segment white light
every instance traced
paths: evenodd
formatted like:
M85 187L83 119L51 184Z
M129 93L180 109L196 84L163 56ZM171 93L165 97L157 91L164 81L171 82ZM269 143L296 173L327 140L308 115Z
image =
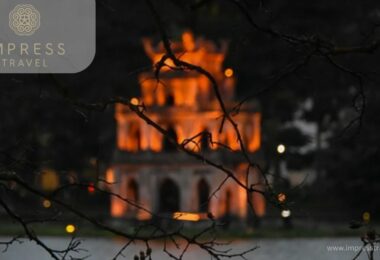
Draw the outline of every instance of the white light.
M291 213L291 211L289 210L283 210L281 211L281 215L283 218L287 218L290 217Z
M277 147L277 152L281 154L284 153L286 149L284 145L283 144L279 144Z

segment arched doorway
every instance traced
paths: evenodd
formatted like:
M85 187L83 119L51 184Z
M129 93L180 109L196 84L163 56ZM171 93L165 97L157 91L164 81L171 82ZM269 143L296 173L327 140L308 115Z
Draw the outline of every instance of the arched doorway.
M201 138L201 150L204 152L206 152L210 150L211 142L211 136L209 132L208 132L206 128L202 133Z
M198 183L198 188L197 186L198 194L198 211L201 212L208 212L209 210L209 190L210 192L209 186L205 179L201 179Z
M232 193L230 189L228 189L225 194L224 203L224 213L221 218L224 223L224 228L228 228L231 222L231 216L232 218L231 209L232 197Z
M231 199L232 195L231 192L229 189L226 191L225 204L225 215L229 216L231 212L231 203L232 197Z
M127 199L132 203L130 204L128 204L128 210L129 212L133 212L137 211L137 206L136 208L133 204L137 204L139 201L139 192L138 183L133 179L132 179L128 182L127 189Z
M168 178L161 183L159 190L159 212L164 213L171 213L175 212L180 211L180 192L178 187L176 183L170 179Z
M175 104L174 96L171 94L169 94L166 99L166 105L169 106L174 106Z

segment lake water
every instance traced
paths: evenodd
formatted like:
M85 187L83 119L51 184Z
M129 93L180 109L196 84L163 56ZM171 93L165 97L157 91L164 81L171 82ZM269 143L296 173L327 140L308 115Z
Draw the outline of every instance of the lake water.
M260 248L247 255L247 259L262 260L282 260L286 259L295 260L313 259L318 260L330 260L353 259L361 243L359 238L315 238L304 239L263 239L236 241L230 245L234 252L255 246L259 246ZM87 254L91 256L87 259L102 260L111 260L123 246L124 242L121 240L102 238L84 238L81 247L88 250ZM33 242L25 241L22 245L14 244L5 252L1 253L4 248L0 244L0 260L46 260L51 259L48 254ZM212 259L208 255L203 253L199 249L192 247L183 259L188 260L195 260ZM67 238L57 238L43 237L43 241L49 245L58 248L64 248L70 240ZM162 250L163 244L159 242L151 243L153 251L153 259L170 259ZM131 259L144 247L140 244L133 244L124 251L125 258L121 257L117 259ZM174 246L170 245L168 249L175 253L176 251ZM375 259L380 259L380 253L375 251ZM364 253L359 259L368 259ZM5 241L10 238L2 237L0 241Z

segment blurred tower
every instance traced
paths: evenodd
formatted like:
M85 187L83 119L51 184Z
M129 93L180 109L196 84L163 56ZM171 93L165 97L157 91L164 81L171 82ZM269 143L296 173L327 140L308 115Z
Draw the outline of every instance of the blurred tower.
M229 216L239 219L247 219L247 192L230 179L218 190L226 175L222 172L180 152L156 130L142 120L126 106L119 103L116 107L117 133L117 149L114 160L107 173L107 180L116 184L110 186L113 191L128 199L157 214L173 214L177 212L189 212L198 214L202 219L209 211L217 218ZM160 75L160 81L156 80L154 72L142 73L139 78L142 96L131 100L132 104L144 104L148 116L164 128L180 143L201 133L194 141L186 144L186 148L202 154L214 161L235 170L236 175L242 183L246 183L246 169L242 155L235 152L240 149L237 137L231 124L225 123L222 132L219 132L222 120L219 106L210 83L206 77L192 71L173 71L168 67L172 65L168 59ZM213 42L199 38L195 39L189 31L182 34L182 41L172 43L173 52L185 61L202 67L212 74L216 79L227 108L232 108L234 104L235 80L232 69L223 70L223 63L228 44L224 42L219 47ZM244 106L238 114L233 117L238 124L250 156L255 157L260 147L260 124L261 116L254 102ZM116 217L136 218L140 220L150 219L151 215L145 211L128 204L114 197L111 203L111 216ZM154 46L148 38L143 41L146 53L151 59L153 64L157 63L165 53L163 45ZM265 204L261 195L255 193L252 199L257 216L263 216L265 212ZM258 174L250 174L249 183L259 184ZM216 194L209 200L210 195L217 190ZM209 142L211 136L213 144Z

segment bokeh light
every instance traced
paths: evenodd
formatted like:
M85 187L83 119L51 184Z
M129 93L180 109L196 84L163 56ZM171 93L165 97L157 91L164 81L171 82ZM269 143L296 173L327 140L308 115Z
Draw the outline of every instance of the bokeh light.
M285 202L286 198L286 195L283 193L279 193L277 197L278 201L281 203Z
M227 68L224 72L225 76L228 78L232 77L234 74L234 73L233 69L229 68Z
M44 208L50 208L51 207L51 203L50 200L45 199L45 201L44 199L42 204Z
M66 232L70 234L75 232L76 231L76 227L72 224L68 224L65 229L66 229Z
M291 216L291 211L289 210L283 210L281 211L281 215L283 218L287 218Z
M365 223L369 223L370 221L370 213L368 212L364 212L362 216L362 218Z
M136 106L139 105L139 99L137 98L132 98L130 101L131 104Z
M277 151L279 154L283 154L286 150L286 149L285 145L281 144L280 143L277 147Z
M94 193L95 192L95 188L93 183L90 183L87 188L88 192L90 193Z

